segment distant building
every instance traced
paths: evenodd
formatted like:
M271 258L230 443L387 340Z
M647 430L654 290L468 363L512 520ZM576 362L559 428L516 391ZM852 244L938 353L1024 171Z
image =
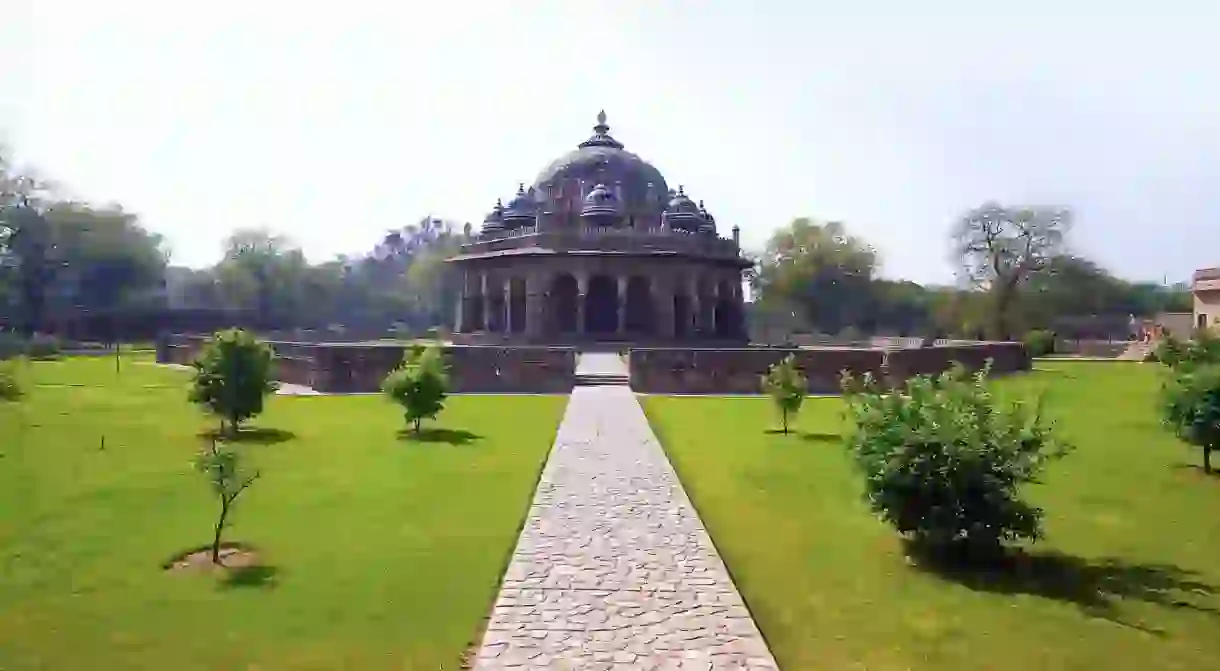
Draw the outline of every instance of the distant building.
M1220 329L1220 268L1208 268L1197 270L1194 274L1192 283L1194 327Z

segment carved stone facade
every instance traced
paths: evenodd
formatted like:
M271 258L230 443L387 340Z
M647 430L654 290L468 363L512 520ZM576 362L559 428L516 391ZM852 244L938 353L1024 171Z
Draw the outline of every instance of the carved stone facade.
M591 341L642 342L745 341L742 272L752 264L740 254L738 227L733 228L731 239L718 236L715 218L682 190L669 190L661 173L610 136L602 113L590 138L546 168L530 189L522 184L506 206L499 202L486 219L479 237L451 260L462 275L462 294L456 319L454 341L586 342Z

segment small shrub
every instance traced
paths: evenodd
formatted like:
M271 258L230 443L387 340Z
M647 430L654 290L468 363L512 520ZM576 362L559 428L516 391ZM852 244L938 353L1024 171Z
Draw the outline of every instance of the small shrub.
M1220 338L1209 331L1204 330L1196 333L1194 339L1184 342L1172 337L1167 337L1162 340L1154 351L1155 355L1155 360L1177 371L1182 372L1201 366L1220 364Z
M0 360L22 357L38 360L47 360L56 358L61 354L62 346L58 338L50 335L38 334L29 337L17 332L0 332Z
M220 448L214 438L196 459L196 469L207 477L214 493L217 497L220 505L211 548L211 558L213 563L220 564L220 549L224 530L230 521L229 517L233 507L240 495L262 475L257 471L250 471L244 467L239 453L234 450Z
M405 352L403 362L384 379L382 386L383 393L403 408L405 420L415 433L419 433L423 419L433 419L444 407L444 402L447 395L448 378L441 348L435 345L414 345Z
M1204 472L1212 473L1210 457L1213 450L1220 449L1220 365L1210 364L1191 368L1177 372L1165 385L1162 392L1162 414L1166 423L1183 440L1202 449Z
M783 359L770 367L762 380L763 391L770 396L780 414L783 433L788 435L790 416L797 414L805 399L807 391L807 380L796 365L794 354L790 354Z
M242 422L261 413L264 408L265 397L276 390L277 385L273 378L273 353L267 345L258 341L254 336L240 329L230 329L216 334L193 363L195 374L189 396L190 400L202 406L221 419L222 429L231 434L236 432Z
M866 496L873 511L921 548L935 551L964 550L967 557L994 556L1006 542L1040 538L1042 511L1019 497L1021 486L1034 480L1050 460L1065 454L1067 447L1054 439L1051 426L1042 419L1039 404L1020 403L1000 404L986 388L986 370L970 376L958 366L936 378L917 377L908 381L904 390L889 393L845 376L843 386L851 428L844 439L865 479Z
M1028 352L1031 357L1040 357L1055 353L1055 334L1047 330L1032 330L1025 335L1024 342L1025 346Z
M24 385L20 375L19 360L0 360L0 402L15 402L21 400L24 394Z

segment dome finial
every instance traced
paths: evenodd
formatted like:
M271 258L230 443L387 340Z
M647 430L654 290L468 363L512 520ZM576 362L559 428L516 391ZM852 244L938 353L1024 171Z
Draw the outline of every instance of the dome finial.
M594 135L577 146L582 147L609 147L617 149L623 149L623 145L608 134L609 127L606 123L606 115L604 109L599 111L597 118L597 123L593 128Z

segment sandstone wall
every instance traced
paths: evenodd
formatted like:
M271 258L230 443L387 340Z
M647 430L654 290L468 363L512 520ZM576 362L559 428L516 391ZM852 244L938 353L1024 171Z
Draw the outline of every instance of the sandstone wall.
M446 346L443 350L449 372L452 392L567 393L573 388L575 379L575 350L566 347ZM406 346L397 344L331 344L273 341L268 343L275 353L276 373L278 381L312 387L320 392L339 393L370 393L379 391L382 379L401 362ZM209 336L171 336L157 342L157 360L161 363L190 364L208 340Z
M981 369L990 361L992 365L991 372L996 375L1029 370L1031 366L1031 359L1023 344L1014 342L990 342L984 343L958 344L920 348L907 348L888 350L886 358L886 373L891 385L901 385L907 378L919 375L935 375L946 371L955 363L959 363L969 371L973 372Z
M879 348L753 348L719 349L678 348L632 349L629 358L630 381L633 390L644 393L753 394L761 392L761 378L769 367L790 354L795 356L797 365L807 377L809 393L838 393L841 374L845 371L859 377L870 372L875 379L899 386L910 376L939 374L958 362L973 372L991 360L993 373L999 374L1030 369L1030 358L1021 343L976 343L920 348L885 349Z

